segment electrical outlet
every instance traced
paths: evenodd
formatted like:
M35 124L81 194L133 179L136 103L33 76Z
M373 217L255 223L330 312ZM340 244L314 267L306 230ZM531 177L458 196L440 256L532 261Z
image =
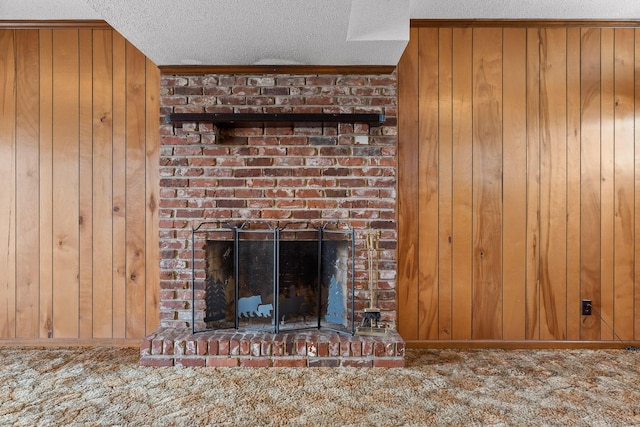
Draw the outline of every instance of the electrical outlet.
M592 301L590 300L582 300L581 309L581 314L586 316L587 315L591 315L592 313Z

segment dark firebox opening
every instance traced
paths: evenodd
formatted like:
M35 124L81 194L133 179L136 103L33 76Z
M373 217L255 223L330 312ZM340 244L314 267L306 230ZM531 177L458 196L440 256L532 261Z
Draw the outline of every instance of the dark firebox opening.
M206 240L205 322L208 329L242 328L252 330L269 330L278 331L310 328L329 328L351 333L353 329L353 312L349 303L353 294L352 273L352 237L350 233L316 230L278 230L274 232L261 230L237 230L234 240Z

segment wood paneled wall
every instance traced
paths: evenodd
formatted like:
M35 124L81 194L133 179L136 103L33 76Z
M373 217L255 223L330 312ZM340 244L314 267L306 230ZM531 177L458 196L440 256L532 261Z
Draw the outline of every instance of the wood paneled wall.
M0 339L139 339L157 327L159 290L157 189L159 180L159 70L119 34L108 28L66 28L62 29L0 29L0 183Z
M628 341L640 339L640 150L640 28L547 27L488 26L441 27L412 27L410 43L398 67L399 91L399 161L398 208L399 236L399 331L406 340L505 340ZM593 300L593 316L580 316L582 299Z

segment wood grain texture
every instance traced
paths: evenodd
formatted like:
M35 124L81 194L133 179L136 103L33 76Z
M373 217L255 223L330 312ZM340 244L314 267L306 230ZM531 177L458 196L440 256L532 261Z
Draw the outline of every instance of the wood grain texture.
M527 238L526 249L526 278L525 293L526 297L525 328L525 339L540 339L540 278L539 274L540 258L540 214L539 209L540 187L540 42L540 30L536 28L527 28L527 83L526 94L527 104L526 108L527 120L527 193L526 234Z
M614 150L615 145L614 124L614 69L613 58L614 52L613 29L604 27L601 31L601 77L600 81L601 95L600 110L601 120L600 143L600 167L601 183L600 187L601 207L601 253L600 306L598 310L598 315L601 319L601 340L613 340L613 326L614 272Z
M39 327L38 323L39 311L39 208L39 146L39 101L38 97L39 87L39 73L38 30L26 30L15 33L16 47L16 95L16 158L16 212L20 212L16 219L16 336L23 338L37 338Z
M399 100L418 115L420 133L438 141L419 157L421 176L437 169L437 188L423 187L418 210L410 213L409 224L425 224L434 231L432 198L438 197L437 239L420 236L420 264L405 276L421 273L421 279L437 272L438 294L421 299L417 315L413 306L405 321L429 325L431 313L437 313L438 329L437 339L418 338L416 342L483 342L487 340L594 343L638 339L640 295L635 274L640 270L638 236L640 188L639 170L640 124L640 50L638 29L611 26L567 25L438 25L416 26L423 35L431 28L439 31L437 47L431 38L417 47L421 61L410 70L399 68L399 81L404 73L421 74L420 107L407 91ZM406 165L415 169L415 158L406 151L399 154L400 174ZM581 299L593 300L593 316L580 316ZM414 190L399 186L399 199L415 197ZM399 282L399 295L406 295L403 282ZM404 303L399 301L400 318L404 318ZM437 266L433 266L433 255L437 254ZM450 316L451 337L447 334Z
M438 192L439 220L438 243L438 339L451 339L452 335L452 234L452 201L453 157L452 94L452 29L439 29L439 68L438 72L439 86L438 113L438 143L439 147L438 156Z
M0 255L0 338L11 338L15 336L16 330L16 238L15 234L16 216L16 179L15 175L16 159L16 84L15 39L14 32L10 30L0 30L0 52L6 52L4 56L0 57L0 148L3 154L3 160L0 164L0 180L3 184L4 191L0 192L0 240L1 244Z
M93 69L92 53L93 49L92 30L88 29L80 29L79 34L79 134L80 141L79 154L79 246L80 252L79 269L79 337L84 339L93 337L93 246L94 242L93 231L93 186L92 182L93 174L93 128L92 124L93 100Z
M113 329L112 319L113 315L113 225L112 221L113 209L113 153L113 119L113 46L112 42L113 32L106 30L94 30L93 35L93 73L95 83L93 89L93 136L94 142L93 157L94 161L93 174L93 208L94 240L93 263L93 335L97 338L111 338Z
M419 41L420 45L419 59L420 63L419 86L419 110L420 114L419 133L419 164L418 197L420 221L417 232L419 237L419 268L418 321L419 339L436 339L438 334L438 250L437 239L439 226L438 173L438 89L439 85L438 66L438 29L432 28L420 29Z
M39 266L39 338L44 339L52 338L53 334L53 187L52 179L53 173L53 65L53 30L39 30L39 85L40 89L39 98L40 107L39 126L39 237L40 243Z
M145 332L145 251L146 247L145 238L146 189L145 180L146 139L145 90L145 73L146 61L144 56L128 42L126 48L126 160L126 267L126 329L125 338L144 336Z
M634 339L640 339L640 310L636 309L640 306L640 293L635 288L636 284L640 278L640 245L636 241L634 251L634 269L635 275L634 280L634 324L633 333ZM634 100L637 107L640 102L640 45L638 42L640 39L640 29L634 29L635 41L635 59L634 64L635 78L634 76L635 86ZM640 173L636 172L634 180L634 199L635 237L640 236ZM636 153L640 152L640 132L635 131L634 146ZM636 113L634 119L634 129L640 129L640 115ZM640 156L634 156L634 166L636 171L640 171Z
M131 63L137 67L132 80L131 100L127 101L125 40L111 29L85 29L40 29L0 30L0 140L4 160L0 166L3 188L0 192L0 234L6 246L0 253L0 336L5 339L45 343L47 339L64 343L114 341L113 325L121 325L120 332L124 338L127 321L134 326L128 331L131 339L140 339L157 326L159 285L157 209L153 208L158 196L159 116L159 70L131 45ZM134 265L142 274L129 302L136 309L127 313L125 281L126 226L137 238ZM126 167L129 156L137 167L130 179L139 212L134 222L125 223ZM120 241L114 238L113 186L119 184L122 205ZM112 37L120 39L119 85L114 84L114 55ZM113 287L113 253L121 254L121 288ZM120 151L115 151L123 169L113 169L113 135L119 136ZM140 111L130 111L130 153L126 149L126 107ZM114 132L112 118L113 98L118 102L119 128ZM114 317L113 294L121 297L119 317Z
M540 29L540 149L540 259L539 263L540 297L540 339L566 339L566 29L546 29Z
M623 340L633 340L634 284L634 247L636 237L634 227L634 131L634 116L635 112L634 93L634 48L635 38L633 29L616 29L614 37L615 42L614 65L615 137L615 168L614 233L614 312L613 325L616 337Z
M78 30L67 29L55 31L53 39L53 237L54 241L53 254L53 337L58 338L77 338L79 333L79 232L78 228L79 218L79 91Z
M526 62L527 42L525 29L504 29L504 55L510 61L504 61L503 70L505 77L504 82L503 147L504 181L503 230L503 246L509 249L504 251L503 275L504 281L504 308L504 340L520 340L525 338L526 312L526 249L527 179L526 100Z
M402 165L398 171L398 187L405 189L398 193L397 205L398 217L398 305L403 308L398 311L398 329L402 336L418 340L418 243L417 234L414 227L419 218L416 186L412 185L418 175L418 126L419 120L418 97L418 29L412 29L409 43L398 65L398 156L402 161Z
M580 270L581 266L580 247L580 181L581 113L580 90L580 47L581 39L580 28L568 28L567 33L567 184L566 188L567 198L567 303L567 340L579 340L581 317L579 308L575 303L580 300Z
M473 58L473 94L474 98L473 119L473 181L474 216L473 222L473 339L502 339L502 178L502 28L477 28L472 31L474 37Z
M472 184L473 158L473 107L472 66L472 29L453 28L452 84L453 124L452 159L453 163L452 178L452 234L453 238L452 245L452 298L453 302L452 315L452 339L471 339L472 329L472 259L473 255L472 242L473 206Z
M601 128L600 105L601 101L600 70L601 63L600 54L600 29L581 29L581 36L581 146L581 298L591 300L595 309L600 311L601 259L601 208L600 185L600 134ZM582 320L580 338L584 340L600 340L600 322L597 316L584 316Z
M112 237L113 245L113 271L112 308L113 312L112 323L112 333L114 338L126 338L126 185L126 57L125 49L126 41L122 36L114 32L113 37L113 135L112 145L113 167L112 171L113 175L112 189L113 193L112 218L113 233Z
M158 271L160 262L159 245L159 194L160 172L158 166L160 162L160 136L158 130L158 113L160 109L160 71L150 60L146 58L145 75L145 169L146 196L145 225L145 319L145 335L149 334L158 328L160 319L159 309L160 289L160 278Z

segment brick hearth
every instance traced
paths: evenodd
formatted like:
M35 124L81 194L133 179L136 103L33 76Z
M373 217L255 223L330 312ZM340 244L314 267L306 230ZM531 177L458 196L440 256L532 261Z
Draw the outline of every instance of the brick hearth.
M141 345L141 365L146 366L273 367L404 367L405 344L397 333L391 331L385 337L354 336L321 330L286 332L278 334L260 332L226 331L209 331L193 334L188 329L162 328L145 339Z

